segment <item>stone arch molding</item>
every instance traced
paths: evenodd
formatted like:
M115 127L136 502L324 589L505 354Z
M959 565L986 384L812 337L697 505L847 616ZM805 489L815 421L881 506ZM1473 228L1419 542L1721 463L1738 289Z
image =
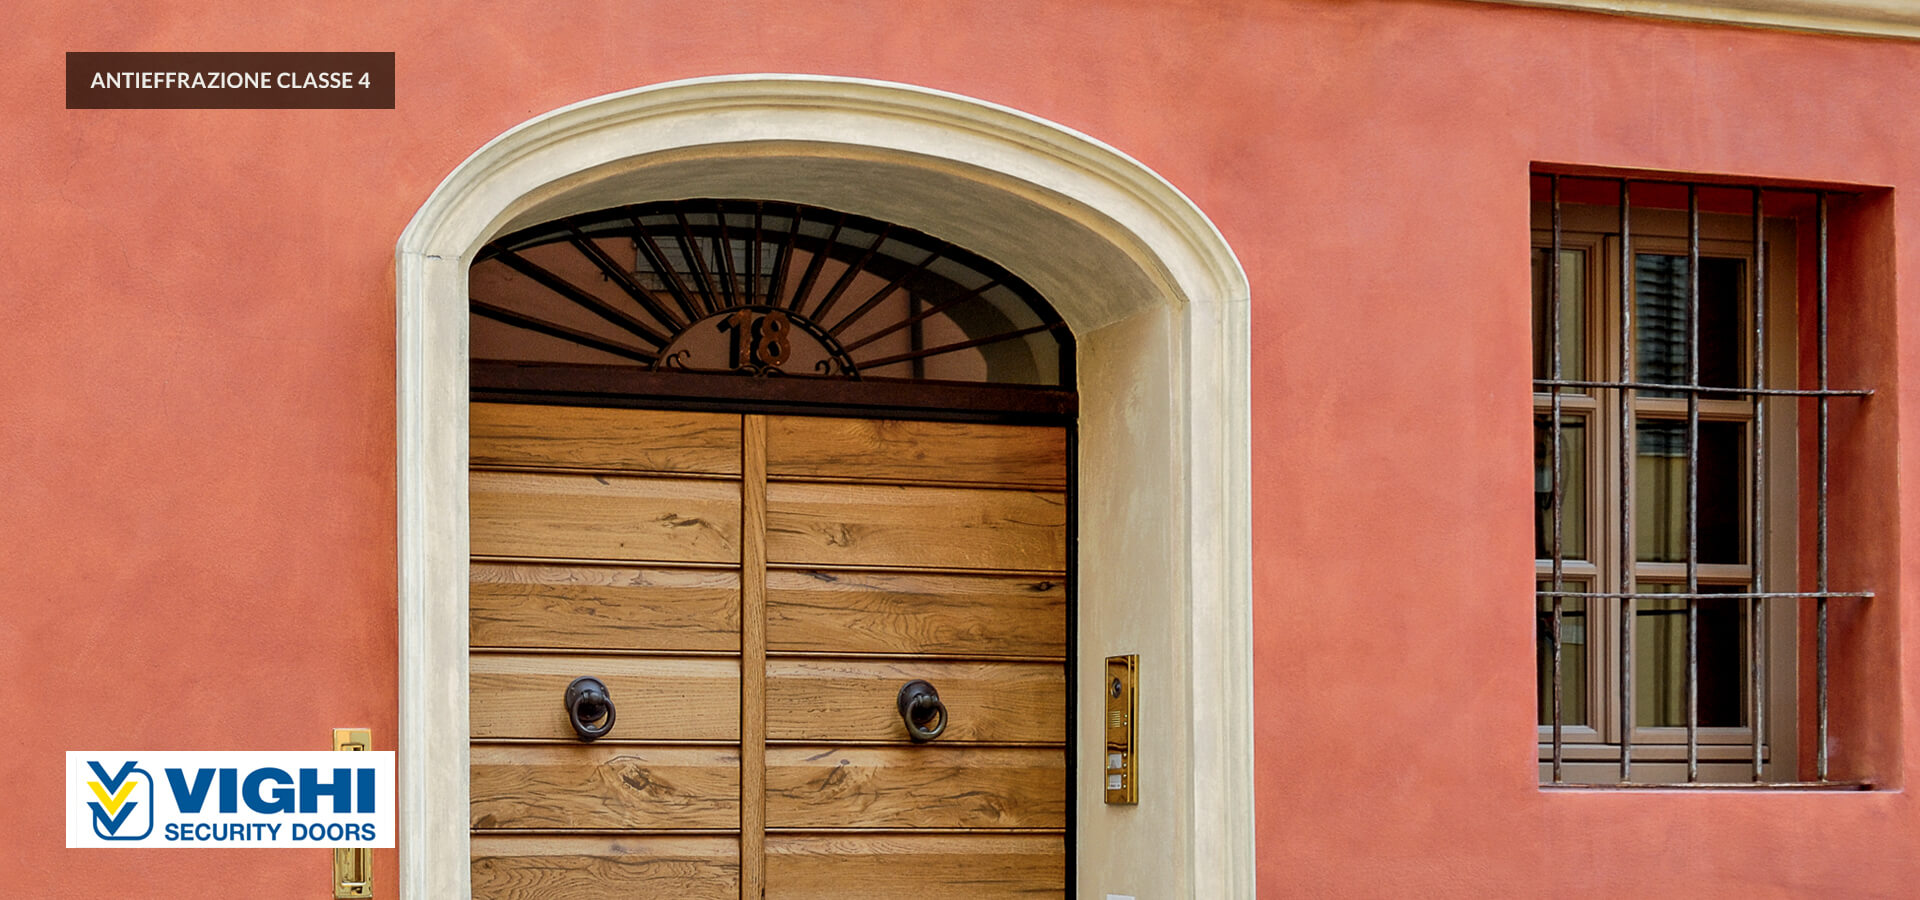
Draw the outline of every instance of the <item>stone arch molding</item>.
M1101 742L1096 715L1079 715L1076 869L1082 896L1253 897L1248 283L1224 238L1188 199L1150 169L1092 138L1030 115L958 95L892 83L816 76L748 75L682 81L596 98L527 121L488 143L447 177L404 230L397 248L400 854L403 897L469 895L467 703L467 267L473 253L495 234L566 214L642 200L744 195L828 206L910 226L983 254L1025 278L1054 304L1075 333L1080 359L1079 671L1082 685L1096 683L1104 655L1141 654L1142 783L1139 807L1105 807L1096 782ZM1083 689L1075 704L1094 709L1098 698Z

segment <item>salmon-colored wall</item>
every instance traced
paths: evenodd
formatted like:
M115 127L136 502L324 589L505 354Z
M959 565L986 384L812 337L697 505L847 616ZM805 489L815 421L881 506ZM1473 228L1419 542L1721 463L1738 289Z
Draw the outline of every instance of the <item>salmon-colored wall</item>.
M62 848L61 754L65 749L325 748L331 726L370 725L383 749L396 735L392 246L439 179L490 138L538 113L603 93L690 76L763 70L861 76L923 84L1009 105L1082 130L1133 154L1195 199L1238 252L1253 282L1256 745L1259 885L1263 896L1904 895L1920 876L1920 809L1904 794L1699 795L1541 792L1535 783L1529 496L1527 171L1538 162L1891 186L1859 219L1886 239L1841 257L1872 290L1871 373L1885 390L1870 415L1877 472L1913 457L1920 433L1889 368L1914 371L1917 329L1891 330L1920 294L1893 273L1920 271L1920 221L1898 201L1920 181L1920 122L1903 87L1920 83L1920 44L1693 26L1439 0L1171 0L1093 3L984 0L551 4L343 2L276 8L235 1L164 10L73 0L13 8L0 56L0 350L0 724L0 882L15 897L324 897L325 851L70 851ZM399 108L389 111L65 111L61 71L66 50L394 50ZM1913 486L1851 482L1835 503L1873 510L1839 533L1878 590L1873 627L1920 627L1892 593L1918 559ZM1913 640L1875 643L1878 694L1837 698L1837 713L1897 775L1916 764ZM382 896L393 896L393 852L381 852Z

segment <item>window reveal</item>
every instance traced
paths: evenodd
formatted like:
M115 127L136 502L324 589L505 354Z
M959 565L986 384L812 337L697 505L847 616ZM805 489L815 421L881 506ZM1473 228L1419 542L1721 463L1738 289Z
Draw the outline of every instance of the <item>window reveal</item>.
M1828 415L1830 401L1871 393L1830 387L1827 340L1827 192L1689 185L1548 174L1536 177L1548 197L1533 253L1538 704L1545 782L1646 786L1827 786L1828 603L1871 597L1870 592L1834 592L1828 578ZM1809 204L1813 223L1816 386L1799 388L1794 347L1793 232L1766 212L1768 199ZM1794 693L1794 610L1813 603L1815 758L1809 782L1777 759L1790 754L1796 710L1777 701ZM1794 567L1796 404L1814 407L1814 571L1807 591ZM1710 191L1717 208L1744 199L1748 233L1730 234L1735 216L1717 215L1702 229L1702 196ZM1583 203L1563 203L1563 180L1582 194ZM1633 206L1636 187L1656 199ZM1635 777L1636 758L1656 778Z

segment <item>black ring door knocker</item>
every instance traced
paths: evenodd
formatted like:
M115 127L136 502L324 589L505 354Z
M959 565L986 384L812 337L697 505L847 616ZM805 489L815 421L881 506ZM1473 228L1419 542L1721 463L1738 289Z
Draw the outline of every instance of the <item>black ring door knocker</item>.
M948 713L935 688L925 680L914 680L904 684L898 695L897 706L909 737L915 743L925 743L940 737L948 723Z
M565 693L565 705L571 725L581 741L590 742L605 736L612 730L615 720L615 708L606 687L600 680L590 677L579 677L569 684Z

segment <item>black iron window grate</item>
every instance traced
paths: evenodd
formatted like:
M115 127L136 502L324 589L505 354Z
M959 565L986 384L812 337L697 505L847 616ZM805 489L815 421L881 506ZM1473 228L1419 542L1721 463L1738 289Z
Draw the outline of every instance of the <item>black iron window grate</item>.
M1550 675L1541 706L1550 723L1551 785L1566 784L1568 700L1586 700L1566 696L1568 622L1573 619L1582 661L1596 604L1618 604L1613 682L1618 733L1618 782L1581 787L1725 788L1825 788L1867 785L1829 780L1829 603L1870 599L1871 591L1836 591L1830 583L1829 486L1829 411L1835 400L1869 396L1870 389L1836 389L1829 384L1829 192L1809 190L1814 217L1816 386L1769 386L1767 196L1785 189L1750 187L1752 231L1745 339L1751 342L1744 373L1731 370L1738 358L1703 353L1701 192L1704 186L1726 194L1726 186L1546 174L1551 233L1545 259L1545 306L1546 378L1535 377L1536 415L1547 428L1544 454L1550 458L1550 498L1540 498L1550 524L1540 542L1548 570L1537 576L1536 601ZM1562 178L1617 191L1618 222L1614 241L1618 343L1612 379L1567 376ZM1768 397L1810 401L1815 413L1814 560L1813 591L1768 584ZM1636 702L1636 622L1647 616L1684 616L1684 716L1686 781L1634 781ZM1744 693L1750 781L1711 781L1701 778L1701 625L1703 604L1741 604L1748 685ZM1795 612L1804 603L1814 604L1813 776L1767 779L1764 742L1768 712L1766 643L1769 616ZM1617 544L1611 561L1620 590L1581 589L1569 575L1569 454L1563 437L1590 424L1570 413L1568 392L1581 394L1580 414L1596 413L1611 403L1618 423L1611 473L1589 470L1579 461L1581 483L1617 478L1602 502L1613 505ZM1702 402L1748 401L1745 472L1744 523L1731 533L1722 527L1726 509L1708 510L1718 539L1737 533L1751 583L1735 586L1702 583L1702 565L1725 559L1702 559ZM1635 541L1636 457L1671 457L1683 473L1684 527L1678 544L1685 577L1647 590L1638 583L1642 546ZM1633 197L1635 185L1685 191L1685 256L1636 257ZM1684 401L1684 414L1641 429L1639 397ZM1594 561L1583 522L1573 560ZM1662 293L1671 299L1661 305L1634 301Z

